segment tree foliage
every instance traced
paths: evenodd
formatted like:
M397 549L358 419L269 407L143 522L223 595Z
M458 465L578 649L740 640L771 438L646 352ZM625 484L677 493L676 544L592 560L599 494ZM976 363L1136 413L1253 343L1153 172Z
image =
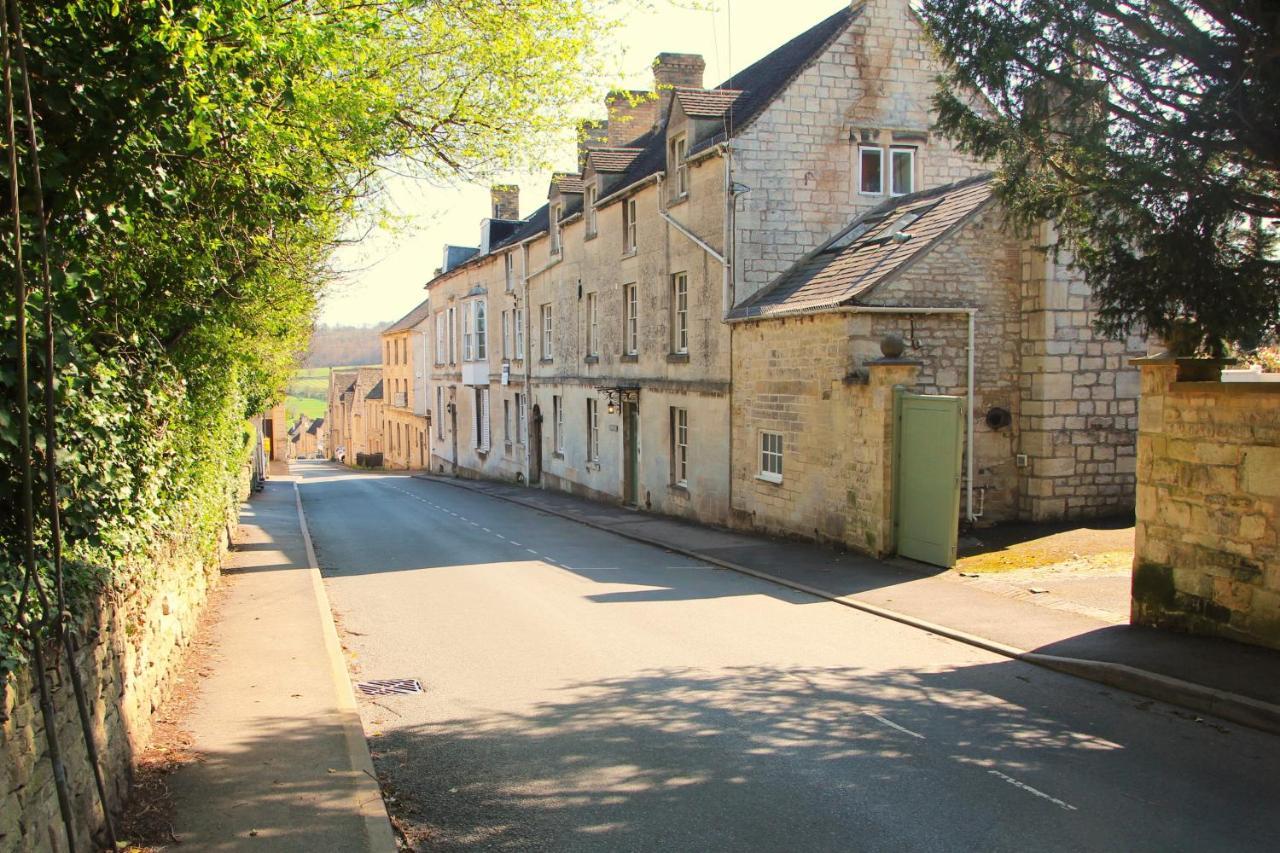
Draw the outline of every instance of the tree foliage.
M40 3L22 3L44 185L44 203L54 272L61 509L74 588L83 595L102 586L126 595L156 549L183 539L211 557L246 451L245 418L277 399L305 346L330 249L351 218L370 214L382 165L430 177L475 175L525 162L549 132L564 126L598 68L597 0L78 0ZM15 308L10 224L0 258L0 400L0 631L0 669L14 666L18 654L12 640L19 575L19 453L17 436ZM42 400L39 332L32 332L32 401ZM34 153L21 147L26 218L36 211L27 178ZM29 282L38 282L39 245L24 245ZM47 519L38 519L42 560L49 554ZM43 448L33 454L40 486ZM44 308L36 292L30 309Z
M998 190L1022 224L1054 219L1060 246L1068 246L1099 300L1101 328L1116 335L1135 329L1169 337L1187 327L1212 350L1224 340L1251 342L1280 319L1280 258L1276 255L1276 220L1280 212L1280 4L1266 0L925 0L922 11L949 68L935 101L941 129L978 155L999 162Z

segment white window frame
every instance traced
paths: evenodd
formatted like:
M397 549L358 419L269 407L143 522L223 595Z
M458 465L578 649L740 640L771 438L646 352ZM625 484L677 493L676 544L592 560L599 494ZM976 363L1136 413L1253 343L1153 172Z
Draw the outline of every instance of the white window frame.
M504 429L504 441L509 444L512 443L511 403L509 398L504 397L503 402L503 411L504 419L503 423Z
M467 362L472 361L473 345L473 322L472 318L474 302L467 302L463 304L462 323L462 361Z
M514 252L507 252L504 256L504 275L505 289L509 292L514 289Z
M553 316L551 303L545 303L540 306L541 332L541 345L540 358L550 361L553 357Z
M527 444L527 398L523 393L517 392L515 395L516 400L517 434L517 439L519 444L523 445Z
M674 485L687 488L688 484L688 412L687 408L671 407L672 479Z
M890 146L889 151L889 168L888 173L890 195L896 197L910 194L916 191L916 162L917 152L915 147L901 146ZM896 156L906 154L909 159L909 167L907 171L909 178L909 188L903 192L898 192L894 190L895 179L897 175Z
M783 466L785 442L782 433L774 431L761 430L759 444L759 468L758 479L774 483L783 483Z
M436 342L435 353L435 364L442 365L446 363L447 348L446 347L446 328L447 318L444 311L438 311L435 316L436 320L435 327Z
M561 242L560 219L561 204L554 204L550 207L549 216L550 245L549 252L553 255L559 255L562 249Z
M487 452L490 448L491 442L489 396L489 387L476 387L475 392L475 409L473 420L475 447L479 452Z
M437 427L437 437L443 440L444 433L443 429L444 423L444 391L443 386L437 385L436 406L435 418Z
M456 355L456 324L457 320L456 315L456 306L451 306L447 309L448 343L448 364L457 364Z
M584 189L583 213L585 237L589 238L597 235L597 224L595 207L596 193L596 187L590 183Z
M598 301L596 292L586 293L587 306L586 315L586 348L588 356L599 357L598 312Z
M881 146L861 145L858 149L858 191L860 195L875 196L883 195L885 190L885 155L884 150ZM864 153L874 153L878 159L880 164L878 188L874 192L864 188L863 163Z
M672 352L676 354L689 354L689 323L688 276L687 272L674 273L671 278L672 308Z
M510 312L505 310L501 312L501 319L502 359L509 360L511 356L510 323Z
M513 312L514 340L515 360L519 361L523 361L525 356L524 347L524 320L523 322L524 311L523 307L516 307Z
M623 214L623 248L624 254L631 254L636 252L638 247L636 215L637 209L637 201L634 196L623 200L622 204Z
M599 463L599 410L598 399L589 396L587 400L587 441L586 454L588 463Z
M675 175L674 187L676 200L688 196L689 187L688 182L688 165L686 157L687 149L687 138L685 134L676 135L671 141L669 150L670 164L669 168Z
M472 321L474 325L475 345L475 361L486 361L488 356L487 337L487 305L482 298L473 303Z
M553 451L563 457L564 451L564 410L563 399L561 395L554 395L552 399L553 405Z
M626 355L634 356L638 354L638 283L629 283L624 286L624 351Z

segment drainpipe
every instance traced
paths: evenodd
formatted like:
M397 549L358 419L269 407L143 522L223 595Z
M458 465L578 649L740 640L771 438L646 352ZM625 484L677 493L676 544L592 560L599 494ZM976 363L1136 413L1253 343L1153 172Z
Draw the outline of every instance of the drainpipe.
M967 382L966 476L965 517L970 524L977 520L973 510L974 474L975 469L973 428L974 424L975 340L975 321L977 309L964 307L909 307L887 306L835 306L828 308L774 315L767 317L736 318L727 321L732 324L764 319L779 319L821 313L918 315L967 315Z

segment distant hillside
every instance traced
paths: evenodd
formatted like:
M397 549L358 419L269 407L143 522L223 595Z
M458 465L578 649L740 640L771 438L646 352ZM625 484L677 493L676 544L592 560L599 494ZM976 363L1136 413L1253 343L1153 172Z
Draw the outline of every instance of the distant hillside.
M358 364L377 364L381 362L379 333L389 324L383 323L365 326L319 326L314 330L309 349L303 363L303 367L331 367Z

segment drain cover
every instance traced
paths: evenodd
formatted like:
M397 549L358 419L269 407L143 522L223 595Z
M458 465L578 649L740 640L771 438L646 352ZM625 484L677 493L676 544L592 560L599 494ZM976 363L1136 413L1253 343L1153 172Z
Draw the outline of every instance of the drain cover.
M357 683L358 689L366 695L387 695L410 694L423 692L423 687L417 679L385 679Z

